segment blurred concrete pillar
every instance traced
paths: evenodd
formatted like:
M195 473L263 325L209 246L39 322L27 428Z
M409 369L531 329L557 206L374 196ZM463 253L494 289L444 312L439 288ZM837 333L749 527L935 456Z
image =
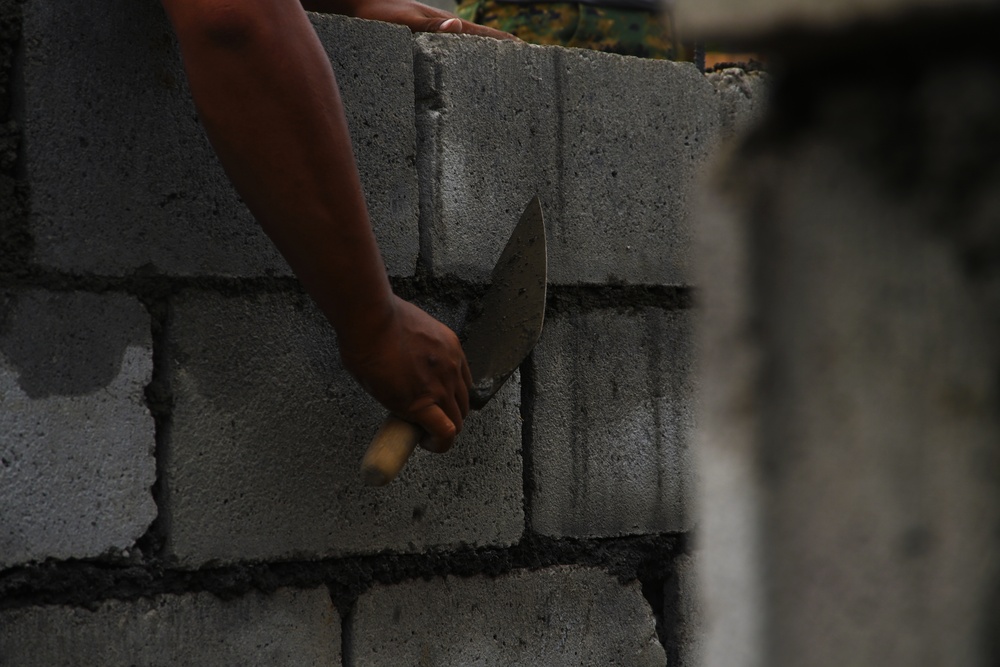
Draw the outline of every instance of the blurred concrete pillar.
M807 28L848 26L853 22L869 19L882 19L893 21L926 11L951 11L972 8L985 8L996 7L996 0L664 0L675 6L678 19L688 33L735 36L745 38L749 36Z
M701 272L702 304L701 522L699 526L707 640L704 665L724 667L998 665L1000 657L1000 66L980 36L1000 15L976 2L805 2L748 0L731 7L736 18L756 10L744 40L782 61L766 119L721 165L703 212ZM727 0L692 0L691 12L711 34L732 29L728 17L713 23L709 12L726 10ZM823 27L783 19L809 9L824 17ZM835 23L821 6L837 6L862 22ZM892 10L924 5L927 12L893 14Z

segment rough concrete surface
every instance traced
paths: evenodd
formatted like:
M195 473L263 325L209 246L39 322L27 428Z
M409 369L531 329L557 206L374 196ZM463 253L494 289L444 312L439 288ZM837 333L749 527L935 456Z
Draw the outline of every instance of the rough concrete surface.
M416 665L502 667L603 665L637 667L666 666L666 657L656 635L653 616L636 583L624 586L604 572L574 568L556 568L534 572L518 572L495 578L448 578L377 587L359 599L350 621L349 661L357 667Z
M706 75L707 80L714 85L719 95L720 125L721 138L725 141L732 141L763 117L766 109L770 86L770 76L763 72L748 72L741 68L734 67L712 72Z
M213 561L307 558L389 550L410 552L443 545L506 545L517 541L523 531L520 395L518 379L514 376L482 413L472 414L453 451L436 457L419 449L396 481L384 488L364 488L357 473L361 457L385 413L341 368L334 338L321 314L302 296L266 295L227 298L193 291L178 298L171 311L169 365L175 405L164 458L165 500L162 504L170 554L186 567Z
M419 35L414 39L414 58L420 176L422 254L434 272L481 280L488 277L526 203L538 193L549 216L558 197L559 185L556 177L559 151L558 113L550 90L557 76L551 49L482 38Z
M934 8L984 7L996 4L991 0L663 0L674 7L676 19L688 35L717 34L742 37L764 34L779 28L783 29L822 26L848 26L860 19L875 18L898 18L916 10Z
M1 0L0 5L0 120L5 119L11 96L10 76L14 57L14 48L20 33L20 8L17 0Z
M422 251L434 272L472 279L485 279L526 202L536 193L541 196L549 237L550 281L557 284L624 282L643 284L683 284L689 247L689 201L699 169L718 141L717 97L692 64L644 60L594 52L454 36L418 35L415 60L420 146Z
M43 606L0 612L0 664L21 667L133 667L172 667L180 665L210 665L214 667L332 667L341 664L340 620L325 588L310 590L280 589L270 594L252 593L240 598L223 601L208 593L163 596L132 601L105 601L92 610L71 607Z
M16 164L20 138L20 130L16 123L12 121L2 122L2 116L0 116L0 174L8 174L13 172Z
M141 268L176 275L260 276L289 274L289 269L244 207L223 173L196 116L172 32L159 3L154 0L101 0L87 4L87 10L64 0L39 0L25 4L20 78L23 87L15 114L24 130L22 157L26 178L30 184L30 229L34 239L34 261L43 266L72 272L122 276ZM417 245L412 81L408 31L398 27L366 24L363 30L347 19L316 19L321 32L337 55L336 67L352 121L351 129L375 229L391 274L412 275L415 265Z
M391 275L413 276L419 251L418 216L418 189L416 164L416 132L414 116L414 82L411 32L407 27L380 22L360 20L325 14L311 14L311 19L332 63L342 97L369 212L386 267Z
M687 499L694 480L688 449L693 427L693 390L690 312L650 308L630 315L610 310L560 316L549 321L534 353L536 393L531 427L531 523L534 530L550 536L596 537L688 530L693 522Z
M702 507L706 586L710 634L705 664L746 665L829 665L993 665L1000 656L996 635L1000 600L1000 456L1000 353L996 295L1000 295L998 166L1000 82L993 67L962 62L962 69L948 64L900 80L895 73L817 90L810 124L771 148L743 153L729 165L722 197L731 208L728 216L743 263L719 253L704 266L705 302L743 292L750 302L733 317L706 322L706 330L727 327L704 342L706 379L735 389L706 395ZM730 535L734 520L746 520L742 544Z
M36 289L0 293L0 533L0 567L50 558L85 558L128 548L142 535L157 513L150 491L155 476L153 419L144 404L144 389L151 377L152 367L149 317L143 307L131 297L110 294L48 293Z

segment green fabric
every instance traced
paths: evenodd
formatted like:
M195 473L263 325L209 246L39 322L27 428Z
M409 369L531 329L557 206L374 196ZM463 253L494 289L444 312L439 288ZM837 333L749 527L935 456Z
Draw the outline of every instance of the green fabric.
M667 16L644 11L607 8L575 3L547 3L525 4L502 3L491 0L463 0L458 6L457 15L463 19L510 33L529 43L584 48L630 56L676 60L684 58L683 49L675 49L671 24Z

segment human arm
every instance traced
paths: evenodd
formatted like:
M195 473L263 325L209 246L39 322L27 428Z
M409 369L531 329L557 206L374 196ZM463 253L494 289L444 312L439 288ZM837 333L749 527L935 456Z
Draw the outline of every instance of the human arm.
M457 33L502 39L517 40L513 35L488 27L460 19L453 14L412 0L301 0L302 6L308 11L339 14L360 18L383 21L407 26L414 32L434 32Z
M450 447L468 411L469 370L457 338L450 329L392 293L371 227L335 78L328 59L298 0L162 0L177 34L193 98L207 134L235 188L337 332L343 363L363 387L393 413L419 424L434 437L427 447L441 451Z

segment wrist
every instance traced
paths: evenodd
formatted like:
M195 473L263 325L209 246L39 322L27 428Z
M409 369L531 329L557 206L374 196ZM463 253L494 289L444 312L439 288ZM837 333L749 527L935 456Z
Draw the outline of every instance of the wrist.
M387 333L393 329L397 314L396 297L390 292L387 299L377 299L359 306L351 311L340 311L335 318L328 318L336 332L341 355L357 359L366 359L372 350L377 349Z

